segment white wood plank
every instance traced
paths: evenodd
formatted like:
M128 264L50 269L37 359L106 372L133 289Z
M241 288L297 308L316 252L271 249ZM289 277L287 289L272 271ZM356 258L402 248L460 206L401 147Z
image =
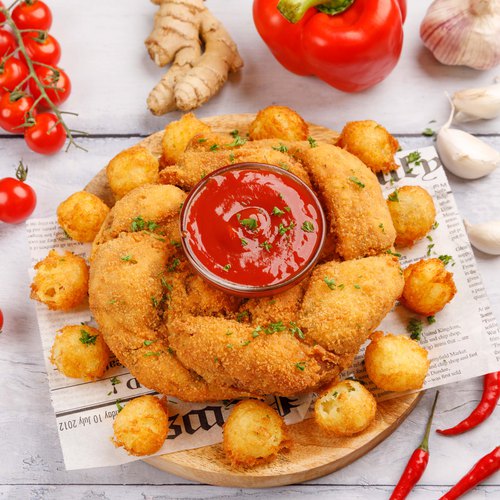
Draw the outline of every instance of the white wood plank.
M351 94L343 93L312 77L301 77L288 72L277 63L257 33L252 18L252 0L208 0L207 5L225 25L239 46L245 65L240 75L233 75L220 94L196 112L202 117L226 113L253 112L272 103L284 104L295 108L308 120L339 129L346 121L369 118L378 120L394 133L419 133L431 119L443 124L448 114L448 104L443 92L491 83L497 71L477 71L469 68L444 66L437 62L419 39L419 25L431 0L409 1L403 52L398 66L384 82L362 93ZM61 66L68 72L73 83L72 95L64 107L80 113L79 119L67 118L75 127L93 134L138 132L149 133L160 128L167 122L178 117L180 113L172 113L164 117L153 117L146 108L146 96L165 71L153 65L144 47L144 41L151 29L155 7L148 1L127 0L87 1L84 6L63 0L51 0L50 5L54 15L52 32L61 43L63 52ZM492 120L474 126L473 130L489 133L500 132L499 120Z

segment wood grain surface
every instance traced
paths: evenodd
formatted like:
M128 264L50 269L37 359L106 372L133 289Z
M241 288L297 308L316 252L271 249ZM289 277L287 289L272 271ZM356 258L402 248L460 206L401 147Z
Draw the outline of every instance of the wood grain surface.
M219 486L255 488L280 486L302 482L326 475L351 463L366 453L387 437L398 427L419 401L421 394L412 394L379 403L376 418L369 428L359 435L341 438L329 435L320 429L313 419L308 419L288 427L293 445L288 453L281 453L274 461L254 468L238 470L230 466L225 457L220 444L145 459L146 462L160 469L187 479ZM237 128L243 137L256 114L234 114L202 119L217 132L229 132ZM105 167L88 184L84 189L100 197L111 207L114 203L113 195L108 185ZM333 142L338 134L330 129L309 123L309 132L314 139L326 142ZM160 131L142 140L138 144L148 149L157 156L161 156L161 139L164 132Z

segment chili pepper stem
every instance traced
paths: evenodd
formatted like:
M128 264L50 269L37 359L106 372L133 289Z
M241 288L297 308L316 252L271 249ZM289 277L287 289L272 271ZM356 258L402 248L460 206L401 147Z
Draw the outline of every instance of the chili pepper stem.
M85 150L84 148L75 142L71 129L66 124L62 118L61 113L57 107L52 101L48 95L45 89L46 86L41 82L34 68L33 62L28 55L19 29L18 29L11 16L10 11L20 0L15 0L8 8L0 7L0 12L4 15L6 19L5 23L9 25L18 43L18 49L23 55L28 67L29 74L28 79L32 78L35 82L39 90L42 97L56 116L65 131L69 141L66 151L72 145L79 149ZM58 71L54 68L49 66L53 71Z
M294 24L301 20L309 9L321 5L322 7L322 11L332 15L340 13L344 11L351 6L354 0L280 0L277 7L281 14L289 21Z
M428 446L429 437L433 418L435 409L439 394L439 391L437 391L435 397L431 411L430 415L429 415L428 419L424 436L422 441L419 447L421 449L428 452L429 451Z

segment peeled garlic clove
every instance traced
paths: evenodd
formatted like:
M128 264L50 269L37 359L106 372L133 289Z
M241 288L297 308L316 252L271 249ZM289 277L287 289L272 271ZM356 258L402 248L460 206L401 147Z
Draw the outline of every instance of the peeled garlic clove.
M491 68L500 63L500 0L435 0L430 6L420 26L420 36L425 45L441 63L451 65L463 65L482 70Z
M447 169L459 177L466 179L476 179L489 174L500 164L500 153L490 146L476 137L461 130L448 128L443 128L438 132L436 144L438 152L442 162Z
M457 112L454 117L454 121L461 122L465 122L480 119L492 119L500 115L500 82L484 87L467 89L455 92L452 98L453 104Z
M470 241L473 246L483 252L493 255L500 255L500 220L486 222L478 224L471 224L464 220L464 224Z

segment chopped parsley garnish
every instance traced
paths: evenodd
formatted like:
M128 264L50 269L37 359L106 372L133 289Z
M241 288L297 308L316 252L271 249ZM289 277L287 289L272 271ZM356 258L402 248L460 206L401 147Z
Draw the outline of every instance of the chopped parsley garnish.
M117 399L115 403L118 410L118 414L119 413L123 410L123 406L119 403L121 403L121 399Z
M239 136L239 131L236 129L235 129L231 131L230 134L233 138L235 138Z
M422 321L416 318L411 318L408 323L406 329L408 333L410 333L411 338L415 340L420 340L422 332L423 326L423 325Z
M227 344L226 347L228 349L232 349L233 348L233 344Z
M245 310L246 311L242 311L237 314L236 317L237 322L242 322L244 318L250 317L249 316L249 312Z
M284 162L279 162L278 166L279 166L284 169L284 170L289 171L290 169L288 164Z
M167 352L171 355L175 354L175 352L170 346L168 347L167 348Z
M247 139L242 137L237 134L238 135L233 135L234 140L232 143L225 145L228 147L237 147L243 145L247 142ZM239 131L234 131L237 132Z
M430 256L432 250L435 245L434 243L430 243L427 247L427 256Z
M245 346L249 345L251 341L249 340L245 340L247 341L242 341L241 344L241 346Z
M149 346L156 342L156 340L146 340L143 342L144 346Z
M178 266L180 265L180 260L177 258L173 258L167 269L170 273L171 272L175 271Z
M153 296L151 296L152 307L157 308L159 304L159 302L157 298Z
M181 244L180 242L175 240L171 240L170 243L170 244L176 248L181 248Z
M382 223L380 223L378 227L381 229L382 233L386 233L385 232L384 224Z
M365 184L361 181L355 176L351 176L350 178L349 176L349 180L361 188L365 188Z
M149 351L143 355L144 357L159 356L161 355L161 352L159 351Z
M262 327L261 326L257 326L253 331L252 333L252 337L254 338L258 337L260 332L262 331Z
M217 151L219 149L219 145L217 144L212 144L214 145L210 146L209 150L213 152Z
M414 163L417 166L421 164L421 156L420 152L416 151L415 151L408 154L407 159L408 164Z
M112 377L110 381L112 385L113 386L114 386L121 383L121 381L115 376L113 377Z
M272 146L272 149L276 150L282 153L284 153L288 152L288 147L281 143L280 142L279 146Z
M310 135L307 139L309 143L311 148L314 148L318 146L317 143L317 141L311 136Z
M285 213L285 212L281 210L277 207L274 207L271 213L273 215L279 216L283 216Z
M258 225L257 219L256 219L252 217L248 218L239 220L240 224L250 230L254 230L257 229Z
M336 391L332 394L332 398L335 399L338 397L338 392Z
M266 241L265 241L259 245L259 246L263 248L269 253L273 245Z
M394 252L390 249L386 250L386 253L397 257L400 258L401 256L401 254L396 252Z
M388 200L392 202L399 202L399 199L398 190L396 187L395 191L388 196Z
M302 331L295 322L293 322L293 321L289 323L289 329L292 335L292 336L297 335L299 339L304 339L305 337L304 333Z
M158 224L156 222L152 221L148 221L147 224L148 230L152 232L158 227Z
M143 216L138 216L132 220L131 226L131 230L132 232L136 232L144 229L146 223L142 217Z
M435 323L436 321L435 316L431 315L433 316L427 316L427 321L429 325Z
M431 229L434 230L438 228L439 227L439 223L436 221L435 221L432 226Z
M230 153L229 156L229 160L231 164L234 163L235 159L235 157L233 153Z
M354 284L354 288L356 289L360 289L362 287L358 284Z
M124 255L120 257L121 260L127 262L133 263L137 263L137 262L133 257L132 255Z
M431 137L435 135L435 131L428 127L424 129L422 133L423 136Z
M231 270L231 265L229 264L225 264L227 265L223 266L223 270L226 272L229 272L230 268Z
M278 332L284 331L286 328L282 321L278 321L280 322L271 323L264 329L264 333L268 334L269 335Z
M215 357L214 358L214 363L217 363L219 360L217 356Z
M305 370L306 362L302 361L304 362L299 362L294 365L298 370L303 371Z
M231 331L227 331L226 333L226 337L227 336L233 335L233 332Z
M426 239L427 239L432 242L433 240L432 236L428 235L427 234Z
M241 241L241 245L244 246L248 245L247 239L246 241L244 238L241 238L240 241Z
M89 334L89 332L84 329L80 330L81 335L79 339L82 344L89 345L95 345L96 343L97 335L93 335Z
M324 278L324 281L331 290L333 290L336 288L336 284L334 279L332 278L328 278L326 275Z
M441 260L445 266L450 263L451 263L453 267L455 264L455 262L452 256L448 255L441 255L437 257Z
M287 231L289 231L295 227L295 222L292 221L289 225L290 226L286 226L282 223L279 224L279 226L278 231L281 236L285 235Z
M203 143L207 141L209 139L205 138L199 138L198 141L198 143Z
M312 222L310 221L304 221L304 222L301 227L302 230L306 232L314 232L314 226Z

